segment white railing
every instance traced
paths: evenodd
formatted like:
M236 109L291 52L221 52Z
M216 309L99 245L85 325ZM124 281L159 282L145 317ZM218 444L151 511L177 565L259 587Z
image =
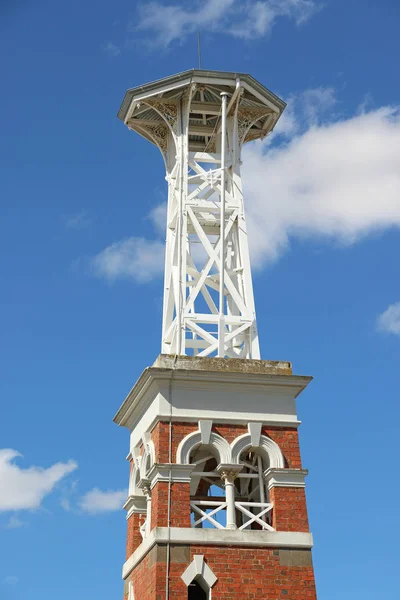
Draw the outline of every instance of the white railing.
M235 501L235 509L240 511L244 515L250 518L237 529L242 530L248 528L254 522L261 526L262 530L275 531L273 527L266 521L266 516L273 508L273 503L257 502L247 502ZM192 527L197 527L202 523L208 521L214 528L221 529L226 529L225 525L217 521L214 517L221 511L227 508L227 501L218 501L194 500L190 502L191 509L201 517L192 523ZM250 511L251 507L260 509L257 515ZM216 507L209 513L204 511L211 507ZM206 508L204 510L200 507Z
M196 521L192 522L192 527L197 527L201 523L207 520L216 528L221 529L225 529L224 525L213 519L213 516L217 514L220 511L226 509L227 505L227 502L213 501L191 501L190 505L194 512L201 515L201 518ZM217 507L209 513L204 512L199 506L210 507Z
M245 502L235 501L235 508L251 519L242 524L239 528L240 531L246 528L253 522L258 523L261 527L263 529L270 531L274 531L273 527L266 522L265 516L271 511L273 507L273 503L257 502ZM256 514L252 513L247 507L261 508L261 510Z

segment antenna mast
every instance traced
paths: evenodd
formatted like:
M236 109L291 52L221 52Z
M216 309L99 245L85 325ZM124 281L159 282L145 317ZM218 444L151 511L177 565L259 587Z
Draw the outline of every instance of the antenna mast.
M201 39L200 32L198 32L198 65L199 71L201 68Z

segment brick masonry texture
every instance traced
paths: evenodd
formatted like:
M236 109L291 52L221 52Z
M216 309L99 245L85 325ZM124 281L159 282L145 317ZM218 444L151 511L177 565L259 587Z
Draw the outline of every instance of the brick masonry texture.
M140 531L140 526L144 519L144 515L133 513L127 521L127 531L126 554L126 558L128 559L142 542L142 537Z
M309 527L307 513L305 492L304 488L295 488L277 487L270 490L270 500L274 505L272 516L272 526L278 531L286 531L309 532Z
M181 483L172 483L171 488L171 504L170 525L173 527L190 527L190 488L189 484ZM158 482L154 487L152 491L152 503L151 530L155 527L168 527L168 482Z
M316 600L316 595L311 556L311 551L298 551L303 555L287 561L286 554L282 561L281 550L260 548L242 548L190 546L190 561L186 564L182 563L182 555L175 561L174 552L171 552L169 591L169 598L184 600L187 596L187 588L180 577L195 555L204 555L206 562L218 578L212 590L212 600L282 600ZM140 600L164 600L166 596L166 570L165 553L151 551L133 572L131 578L135 595ZM298 566L292 565L297 562Z

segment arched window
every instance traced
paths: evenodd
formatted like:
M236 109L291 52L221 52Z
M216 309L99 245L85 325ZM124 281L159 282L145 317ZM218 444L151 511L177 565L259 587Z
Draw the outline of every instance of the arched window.
M236 512L236 524L239 529L264 529L262 522L271 526L271 510L272 506L269 504L268 491L264 478L264 471L270 467L268 458L257 449L245 450L241 453L239 461L242 466L240 474L236 481L236 504L239 508ZM256 515L254 519L250 515Z
M218 455L214 448L207 446L200 446L191 452L190 457L190 464L196 465L193 472L192 471L190 489L191 509L191 521L193 527L208 528L213 527L222 528L226 528L226 512L225 491L224 486L217 468L219 461Z
M238 464L222 465L218 463L213 448L200 446L190 454L191 464L195 465L191 478L191 499L192 527L250 530L272 530L272 524L271 514L272 506L269 501L267 487L264 480L264 472L269 466L268 456L263 453L261 448L244 449L239 457Z
M284 469L284 458L278 445L269 437L262 434L262 423L249 423L249 432L238 437L229 445L224 438L212 430L212 421L199 421L199 430L188 434L180 443L177 450L177 464L190 464L194 466L191 476L190 496L191 518L192 527L227 529L257 529L273 531L272 524L272 505L269 501L267 487L265 483L265 474L268 469Z

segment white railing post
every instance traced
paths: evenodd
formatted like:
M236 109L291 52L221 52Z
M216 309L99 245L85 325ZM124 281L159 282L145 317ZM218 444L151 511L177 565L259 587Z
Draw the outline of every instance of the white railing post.
M260 455L258 455L257 460L258 469L259 481L260 500L261 504L266 502L265 488L265 484L263 476L262 459ZM266 518L264 514L261 520L266 521Z

